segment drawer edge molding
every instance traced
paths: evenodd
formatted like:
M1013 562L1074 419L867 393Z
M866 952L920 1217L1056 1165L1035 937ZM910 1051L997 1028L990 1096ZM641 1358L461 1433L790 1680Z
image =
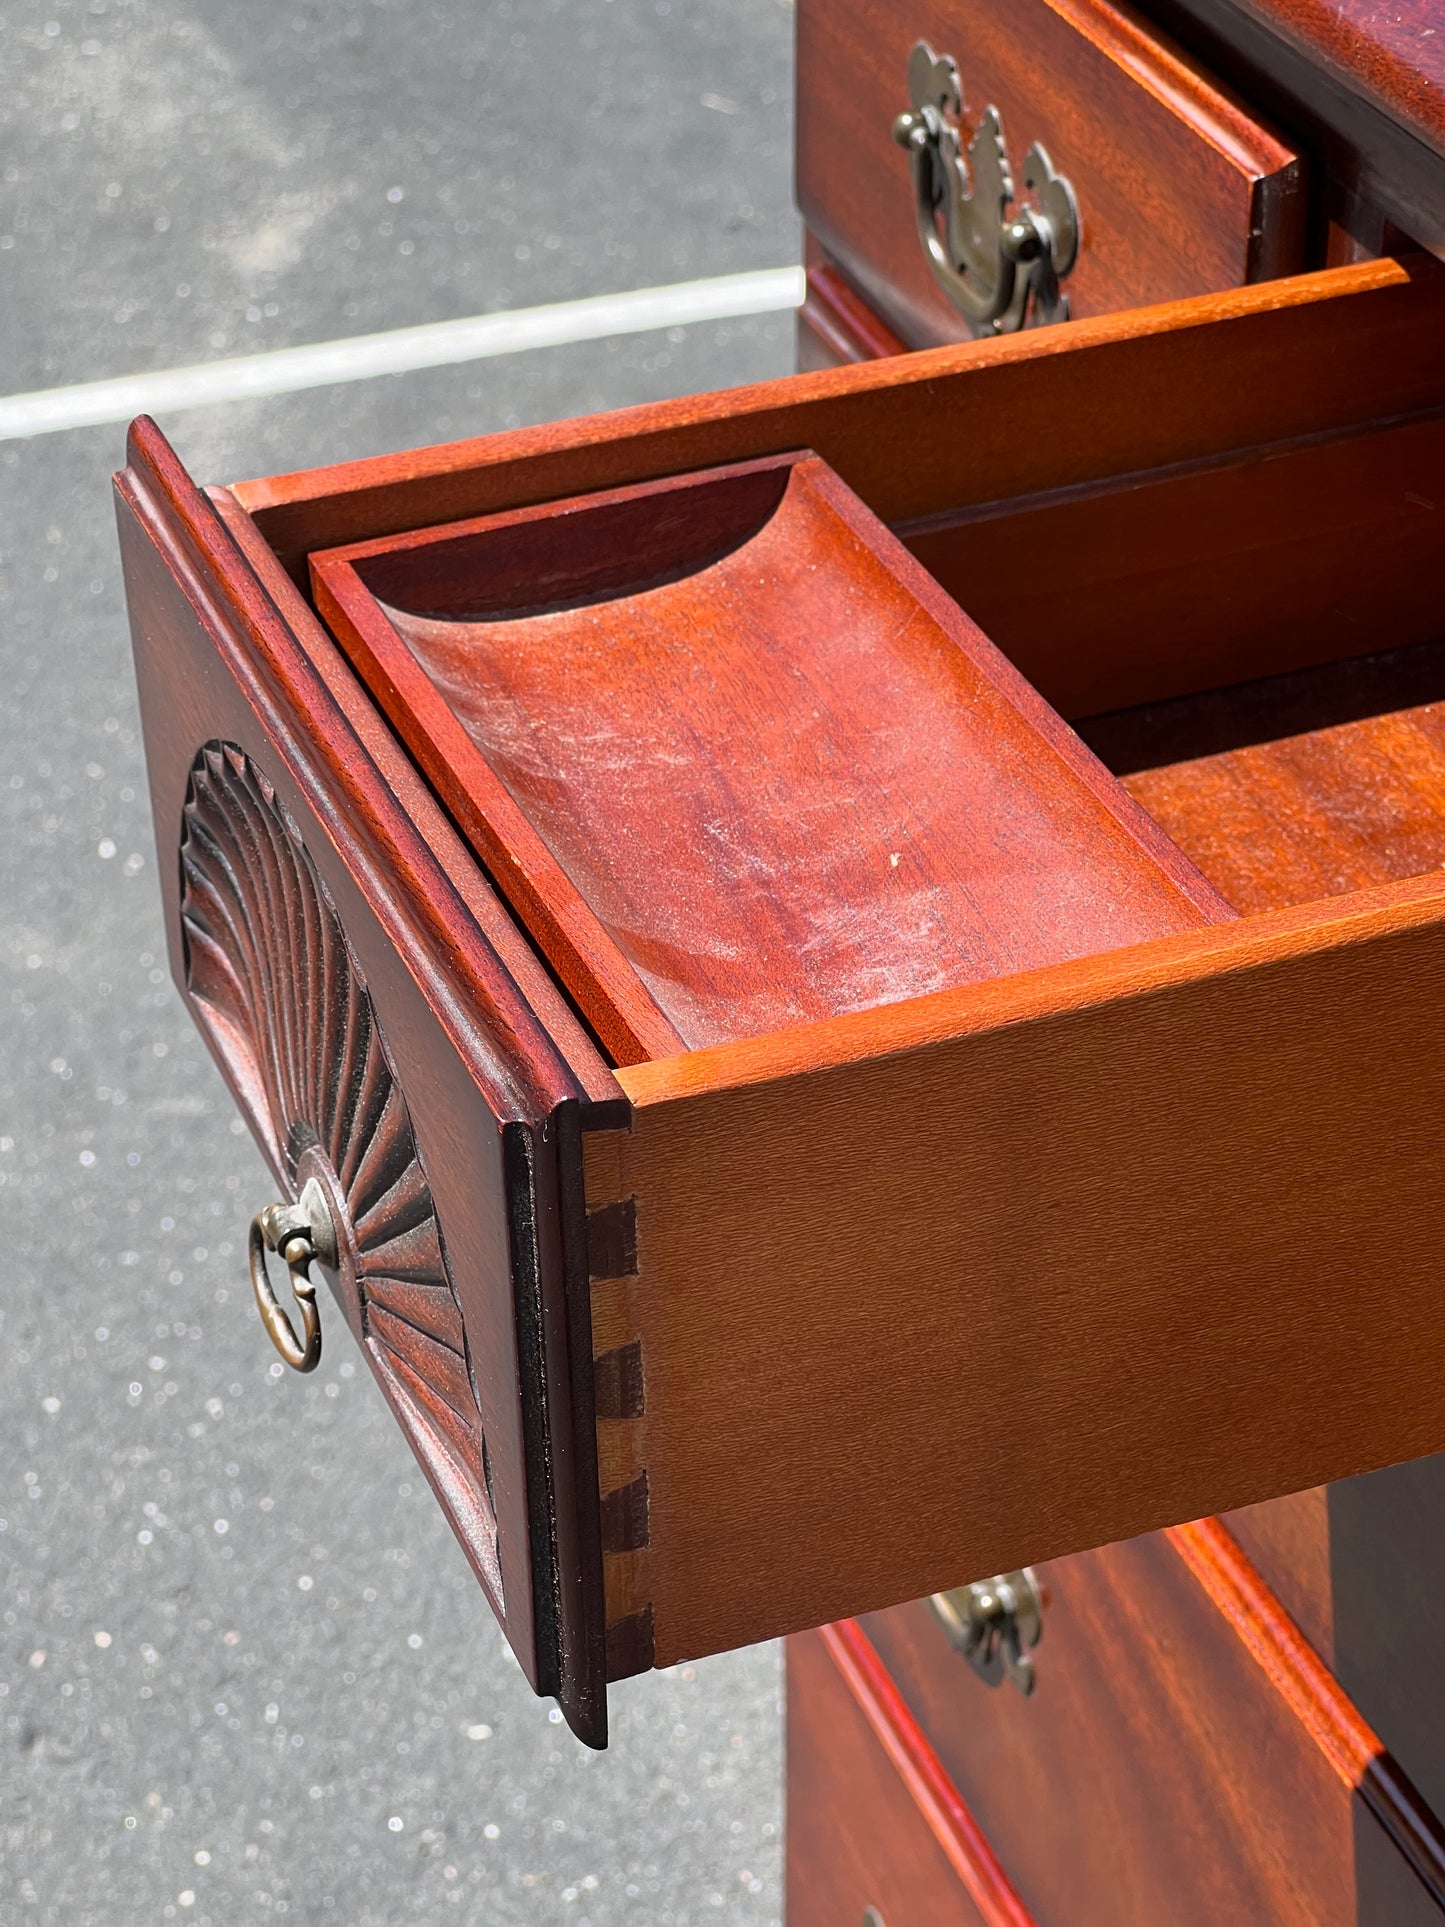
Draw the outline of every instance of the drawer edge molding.
M1296 1717L1344 1785L1360 1796L1435 1901L1445 1908L1445 1829L1352 1703L1220 1519L1207 1518L1165 1530L1165 1537Z
M1260 182L1299 167L1298 154L1245 105L1240 95L1216 75L1205 71L1180 45L1130 11L1110 5L1107 0L1047 0L1051 7L1143 90L1185 122L1244 175Z
M1337 7L1294 7L1271 0L1150 0L1151 8L1174 37L1231 78L1327 163L1336 204L1352 199L1397 223L1419 243L1440 255L1445 249L1445 202L1441 193L1445 126L1416 111L1421 95L1411 101L1405 70L1395 60L1380 61L1368 35L1342 30L1343 10Z
M847 282L839 269L821 253L808 261L804 301L799 312L799 323L812 331L842 363L854 363L907 353L906 345Z
M834 1664L949 1861L989 1927L1036 1927L1032 1915L1027 1911L979 1825L912 1714L861 1626L851 1619L820 1627L820 1635Z

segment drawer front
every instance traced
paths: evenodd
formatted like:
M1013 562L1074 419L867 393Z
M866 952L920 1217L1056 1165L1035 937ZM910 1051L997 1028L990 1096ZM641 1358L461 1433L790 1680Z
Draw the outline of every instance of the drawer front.
M1218 290L1295 271L1304 261L1303 163L1209 77L1134 16L1099 0L983 0L964 9L953 0L798 0L797 196L810 232L882 318L911 347L934 345L991 329L966 317L936 279L920 239L909 156L893 134L894 118L910 108L910 54L918 41L956 62L963 106L957 118L966 152L988 107L998 110L1009 173L1021 199L1045 205L1025 183L1029 152L1037 142L1073 190L1079 217L1078 257L1059 285L1072 316L1093 315ZM970 235L990 235L968 274L975 287L989 277L998 218L997 193L984 207L988 156L975 150L967 162L975 187L960 222Z
M793 1636L787 1643L787 1927L1028 1927L1028 1921L984 1841L969 1834L966 1815L929 1816L916 1800L908 1772L929 1749L903 1707L882 1706L841 1642L850 1627ZM979 1898L975 1900L957 1871L960 1858ZM946 1801L951 1791L943 1782L938 1789ZM885 1677L884 1695L893 1697Z
M852 289L812 236L805 233L806 294L797 318L797 367L804 373L902 353L905 345Z
M1225 1515L1229 1527L1366 1720L1435 1811L1445 1813L1445 1619L1438 1608L1445 1582L1445 1456L1436 1455Z
M1433 1824L1413 1811L1410 1797L1380 1793L1368 1735L1350 1750L1329 1737L1350 1731L1349 1712L1320 1693L1290 1700L1288 1639L1252 1652L1167 1538L1156 1535L1040 1567L1046 1598L1033 1697L983 1685L953 1649L925 1603L915 1603L864 1622L895 1681L1037 1921L1065 1927L1170 1921L1176 1927L1230 1919L1327 1927L1397 1927L1440 1919L1436 1902L1376 1816L1380 1810L1428 1863L1437 1852ZM1368 1781L1375 1812L1350 1781Z
M581 1183L577 1116L609 1091L608 1073L338 660L318 675L223 524L149 424L140 423L118 489L119 518L174 977L273 1172L282 1203L319 1192L328 1237L312 1227L323 1273L534 1686L559 1696L577 1728L597 1741L606 1728L584 1251L567 1249L560 1195ZM321 1309L322 1345L337 1314ZM587 1416L572 1443L577 1401Z

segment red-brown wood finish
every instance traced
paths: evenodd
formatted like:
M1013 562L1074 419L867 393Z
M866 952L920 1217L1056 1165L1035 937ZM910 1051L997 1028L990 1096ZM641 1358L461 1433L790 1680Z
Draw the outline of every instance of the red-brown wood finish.
M1445 1459L1433 1457L1227 1515L1227 1523L1360 1709L1436 1812L1445 1811L1445 1636L1438 1605L1445 1579L1441 1571L1442 1526L1445 1522Z
M1337 75L1436 150L1445 156L1445 47L1441 46L1440 14L1433 0L1401 0L1385 8L1370 0L1245 0L1244 9L1298 46L1309 51L1321 67Z
M858 1624L850 1621L792 1637L787 1644L787 1927L834 1927L837 1922L858 1923L870 1905L889 1927L1034 1927L1004 1872Z
M854 291L812 237L805 234L806 294L798 316L798 365L801 372L902 353L906 345Z
M1296 1494L1227 1512L1220 1519L1272 1591L1282 1607L1324 1663L1332 1669L1335 1663L1328 1516L1328 1487L1314 1487Z
M871 1641L1033 1917L1060 1927L1211 1926L1223 1920L1299 1923L1301 1927L1403 1927L1440 1918L1423 1878L1439 1858L1439 1829L1404 1798L1391 1812L1421 1849L1413 1866L1264 1670L1257 1656L1164 1536L1158 1534L1044 1566L1044 1638L1035 1656L1039 1686L1031 1700L978 1682L922 1602L865 1620ZM1359 1738L1346 1706L1331 1702L1328 1679L1318 1678L1322 1700L1342 1730ZM1373 1755L1367 1738L1355 1751L1362 1768Z
M1445 648L1421 645L1085 722L1084 735L1115 769L1143 769L1130 783L1244 908L1257 909L1436 867L1443 855L1432 698L1445 693ZM1357 445L1201 476L1174 526L1218 554L1237 547L1251 562L1208 613L1217 588L1204 568L1188 586L1170 565L1171 516L1152 516L1149 493L1046 505L1033 517L984 519L960 540L935 537L932 560L970 583L986 582L990 554L1006 583L1020 579L1009 558L1046 550L1065 561L1072 589L1077 562L1107 554L1116 617L1086 652L1094 658L1152 626L1145 607L1129 600L1137 584L1213 630L1215 648L1246 617L1259 641L1244 645L1240 663L1280 660L1281 619L1300 624L1305 660L1367 639L1432 634L1439 621L1424 589L1439 567L1429 509L1439 430L1427 423L1415 435L1383 434L1374 448ZM1206 1521L1174 1536L1275 1683L1428 1879L1438 1881L1438 1839L1401 1767L1438 1800L1445 1787L1437 1699L1431 1546L1445 1486L1445 1461L1429 1460L1231 1513L1230 1520L1321 1657L1338 1670L1397 1752L1392 1760L1220 1529ZM1339 513L1385 511L1368 552L1401 537L1395 492L1419 552L1369 580L1374 597L1353 608L1351 578L1309 547ZM1008 644L1023 656L1049 620L999 594L994 619ZM1171 626L1171 662L1182 658L1177 617ZM1393 598L1417 591L1418 614ZM1060 668L1045 662L1042 673L1058 687Z
M1213 1518L1169 1529L1165 1535L1331 1766L1343 1786L1359 1793L1438 1904L1445 1905L1445 1831L1301 1632L1289 1618L1223 1524Z
M1434 343L1445 318L1445 273L1429 258L1365 263L1179 303L643 407L233 485L234 496L293 579L304 583L311 551L801 448L812 448L889 525L1170 466L1225 458L1240 450L1337 432L1440 405L1445 382Z
M1349 231L1379 237L1382 216L1436 253L1445 248L1445 64L1437 8L1428 0L1381 7L1370 0L1144 0L1145 11L1239 89L1310 153L1330 217Z
M1382 424L1363 433L1241 450L1225 460L1119 479L1113 486L1049 491L905 524L899 531L915 554L1062 714L1074 719L1233 685L1435 639L1443 627L1434 586L1445 550L1441 529L1445 420L1433 412L1411 422ZM1214 699L1223 718L1257 710L1254 696L1242 691ZM1151 760L1170 763L1189 751L1162 744ZM1349 555L1371 557L1369 568L1340 566Z
M193 1014L262 1139L267 1160L291 1197L318 1183L327 1197L338 1233L329 1282L401 1425L441 1495L500 1617L506 1610L489 1476L489 1451L465 1323L405 1093L398 1082L375 1006L324 883L266 775L235 745L212 740L195 755L187 787L180 850L182 943L186 966L185 991Z
M528 1580L546 1598L551 1531L564 1627L541 1642L577 1658L604 1630L586 1607L587 1561L577 1550L598 1491L568 1426L591 1426L581 1200L567 1135L609 1100L607 1073L298 594L308 549L532 504L821 443L894 519L949 517L989 499L1114 479L1169 463L1196 463L1308 434L1329 435L1440 401L1440 363L1423 345L1440 312L1439 289L1417 267L1388 263L1134 316L1078 323L1065 338L990 342L617 418L256 485L207 505L172 475L160 510L147 498L131 568L142 652L151 663L159 632L179 637L167 661L146 671L146 700L155 717L158 822L178 820L176 760L217 731L266 768L353 940L405 1089L426 1080L429 1116L417 1130L467 1320L475 1320L484 1357L504 1306L515 1377L532 1389L510 1432L525 1448L502 1469L498 1541L519 1556L506 1505L530 1525ZM453 970L475 950L469 922L489 917L514 990L530 973L537 985L512 1001ZM572 1024L556 1084L529 1069L529 1024L547 1006L541 1033ZM490 1132L500 1140L498 1186L480 1185L467 1159ZM1429 920L1435 912L1408 893L1380 915ZM492 1212L487 1250L464 1228L482 1210ZM178 721L170 682L193 692L195 706ZM159 578L145 560L147 538L167 549ZM396 1044L409 1010L420 1011L416 1038ZM488 1441L509 1424L483 1411ZM536 1261L534 1274L515 1269L519 1249ZM503 1567L508 1615L518 1592Z
M1078 261L1063 283L1074 316L1095 315L1289 273L1303 266L1304 178L1298 156L1133 11L1101 0L983 0L963 10L949 0L919 0L905 8L880 0L798 0L797 184L800 210L824 250L888 327L914 348L967 337L971 328L934 281L917 233L908 157L892 138L893 117L909 107L907 59L918 39L958 62L965 104L961 124L971 132L986 107L998 108L1016 179L1031 143L1040 142L1077 194L1083 227Z
M1317 900L1392 880L1426 874L1445 865L1445 702L1398 710L1136 773L1125 780L1131 791L1243 914Z
M1420 697L1445 697L1445 645L1423 645L1154 709L1090 726L1090 737L1115 766L1183 748L1214 750L1125 777L1126 783L1245 911L1337 893L1378 878L1417 874L1445 864L1445 702ZM1445 1639L1438 1607L1442 1577L1436 1552L1445 1515L1445 1460L1430 1458L1229 1514L1228 1524L1352 1699L1437 1810L1445 1806Z
M320 608L599 1033L624 1063L778 1029L1137 940L1224 915L1223 907L1029 687L823 462L802 456L689 477L313 557Z
M609 1072L335 652L319 663L301 649L215 507L199 495L152 424L137 423L117 491L153 802L162 847L179 845L195 753L206 743L233 744L273 790L336 911L367 988L400 1090L409 1096L416 1141L434 1201L470 1346L472 1374L490 1465L496 1546L481 1545L432 1458L422 1462L491 1595L525 1671L539 1690L557 1693L576 1727L596 1743L605 1735L603 1625L596 1517L585 1252L569 1249L563 1201L577 1174L581 1116L617 1114L620 1098ZM173 970L184 992L189 969L177 862L161 866ZM219 1056L263 1149L275 1153L277 1118L257 1113L258 1087L238 1079L234 1052ZM517 1292L517 1269L534 1281L534 1298ZM288 1021L321 1022L302 1002Z

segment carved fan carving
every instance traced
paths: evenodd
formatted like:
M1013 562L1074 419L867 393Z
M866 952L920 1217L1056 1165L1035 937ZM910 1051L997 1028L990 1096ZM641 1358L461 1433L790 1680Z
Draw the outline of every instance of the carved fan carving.
M197 1011L292 1198L314 1176L326 1190L341 1245L335 1290L417 1454L437 1482L464 1541L501 1608L502 1592L483 1432L463 1323L408 1109L379 1030L369 993L328 894L271 785L238 747L212 742L196 757L186 798L181 853L187 985Z

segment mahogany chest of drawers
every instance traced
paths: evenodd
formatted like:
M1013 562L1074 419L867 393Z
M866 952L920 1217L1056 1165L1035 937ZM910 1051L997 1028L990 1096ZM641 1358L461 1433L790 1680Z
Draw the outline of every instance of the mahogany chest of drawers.
M1025 1635L1047 1631L1038 1654L1026 1654L1029 1697L989 1690L960 1653L956 1612L947 1627L922 1603L790 1642L790 1920L1212 1921L1219 1918L1390 1923L1435 1917L1443 1898L1439 1820L1445 1807L1445 1642L1441 1642L1436 1547L1445 1515L1445 1462L1435 1457L1054 1563L1028 1575L1046 1601ZM1432 44L1443 21L1428 5L1389 12L1187 1L1146 9L1049 8L1045 34L1024 33L1024 10L800 10L800 198L810 225L809 296L799 330L806 367L857 361L983 330L918 243L923 226L906 161L888 152L888 116L910 106L908 56L912 32L957 56L961 147L995 102L1017 154L1040 138L1092 214L1094 275L1087 277L1089 214L1078 269L1062 285L1076 315L1115 299L1104 268L1135 263L1163 238L1135 189L1150 164L1174 169L1174 187L1216 239L1230 230L1178 160L1191 136L1214 154L1222 100L1254 120L1252 173L1257 207L1272 178L1260 168L1268 136L1292 151L1299 224L1292 230L1305 265L1366 258L1410 235L1439 250L1445 199L1439 57ZM1321 673L1244 681L1210 696L1093 718L1078 725L1136 796L1238 909L1247 913L1332 894L1436 863L1429 733L1441 692L1438 648L1420 646ZM1260 634L1272 639L1243 677L1257 677L1296 614L1310 616L1288 587L1275 602L1252 565L1246 546L1212 587L1201 579L1177 599L1213 627L1222 598L1257 599ZM1006 1674L998 1648L1017 1627L997 1581L965 1596L988 1609L969 1654L995 1686ZM1142 115L1174 117L1174 144L1128 152L1137 117L1087 111L1130 82L1143 89ZM886 1846L871 1811L902 1788L914 1835L898 1829ZM1172 535L1156 524L1161 574L1172 573L1192 510L1180 498ZM1165 247L1148 260L1153 298L1190 257ZM994 550L1001 579L1028 580L1023 550ZM1211 273L1229 279L1265 279L1259 255ZM914 1837L906 1880L892 1840ZM1087 583L1096 574L1086 547L1071 552ZM1108 179L1085 189L1103 151ZM1420 499L1439 500L1437 472Z
M1436 1277L1445 920L1445 653L1440 646L1445 270L1423 252L1326 266L1336 162L1136 17L1038 4L1036 45L1058 53L1035 143L1002 309L980 322L978 257L947 257L942 199L958 105L906 87L876 148L811 86L816 71L873 115L847 64L897 25L893 10L800 11L800 191L816 249L803 375L751 389L202 492L143 421L117 488L174 972L283 1194L251 1233L257 1304L283 1355L306 1370L335 1314L315 1302L325 1277L532 1682L600 1745L609 1679L783 1633L790 1643L790 1921L1426 1920L1445 1899L1438 1760L1383 1660L1350 1681L1348 1502L1322 1483L1374 1473L1369 1523L1445 1440ZM1018 16L982 9L979 62L999 130L1028 117ZM1157 162L1156 224L1132 226L1119 154ZM1068 79L1084 51L1113 131L1091 123ZM1398 1583L1358 1609L1425 1624ZM1159 244L1205 205L1213 225L1193 250ZM1072 215L1079 215L1075 264L1048 252ZM878 230L886 164L901 219Z

